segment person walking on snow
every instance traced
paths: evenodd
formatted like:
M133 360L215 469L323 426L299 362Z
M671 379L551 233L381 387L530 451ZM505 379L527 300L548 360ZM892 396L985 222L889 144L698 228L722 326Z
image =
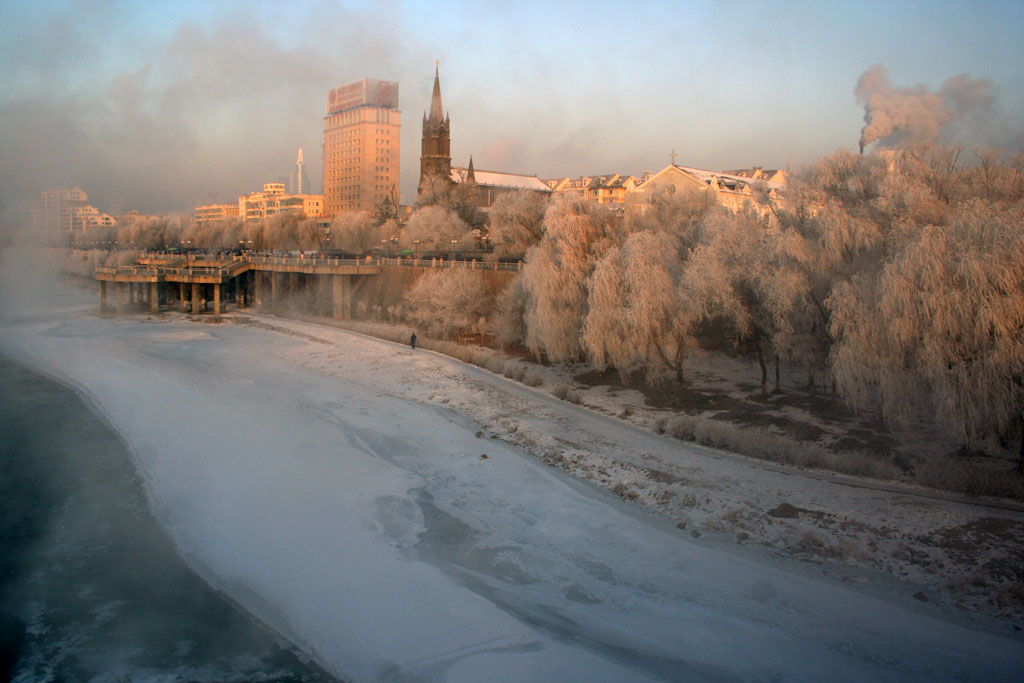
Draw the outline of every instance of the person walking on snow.
M410 345L413 350L416 348L416 341L417 337L414 331L411 335L410 340Z

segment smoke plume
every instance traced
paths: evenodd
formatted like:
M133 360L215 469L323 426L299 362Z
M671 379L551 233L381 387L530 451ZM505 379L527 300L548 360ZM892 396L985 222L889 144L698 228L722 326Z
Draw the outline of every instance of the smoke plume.
M975 79L966 73L948 78L937 92L931 92L926 86L896 87L892 85L887 68L880 64L871 67L860 77L854 90L858 103L864 106L864 125L859 142L861 151L875 140L886 146L910 145L936 142L946 138L954 125L974 115L987 113L993 103L993 85L990 79Z

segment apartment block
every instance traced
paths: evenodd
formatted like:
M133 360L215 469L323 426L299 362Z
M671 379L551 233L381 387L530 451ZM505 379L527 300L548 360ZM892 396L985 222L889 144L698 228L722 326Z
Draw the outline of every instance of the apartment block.
M328 93L327 114L324 119L323 166L324 215L330 217L345 211L366 211L373 215L390 214L397 209L399 197L399 178L401 114L398 108L398 83L367 78L332 90Z

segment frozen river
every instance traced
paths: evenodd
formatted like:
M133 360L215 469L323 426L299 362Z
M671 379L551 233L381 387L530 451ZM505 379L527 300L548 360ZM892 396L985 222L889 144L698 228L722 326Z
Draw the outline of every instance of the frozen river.
M292 683L330 680L329 676L207 585L184 565L171 538L150 512L145 492L123 440L69 388L0 356L0 375L4 378L0 420L0 680L27 683L42 681L263 681L269 683Z
M181 317L104 319L91 314L92 302L64 289L47 315L11 313L0 333L0 350L80 386L119 429L130 446L161 519L194 569L335 673L354 680L543 681L558 680L1012 680L1024 669L1022 639L944 617L911 599L825 579L797 563L694 539L673 525L545 464L488 432L474 417L430 398L442 382L489 383L493 392L523 395L522 388L431 354L319 326L260 318L258 324L196 323ZM625 425L602 435L609 448L666 448ZM536 414L572 425L580 409L537 400Z

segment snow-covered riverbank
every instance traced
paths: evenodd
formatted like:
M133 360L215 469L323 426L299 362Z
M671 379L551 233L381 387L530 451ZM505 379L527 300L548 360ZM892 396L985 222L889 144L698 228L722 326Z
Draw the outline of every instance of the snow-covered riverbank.
M182 317L109 319L93 316L93 301L72 290L58 290L51 312L4 316L0 349L70 381L92 397L130 443L157 509L187 558L204 576L342 675L357 680L609 680L679 679L880 680L906 678L1011 680L1024 668L1024 639L1006 623L975 618L911 597L920 588L865 567L795 561L762 538L784 537L812 549L834 547L819 521L830 514L868 548L878 526L906 539L992 517L1019 524L1022 515L827 483L659 437L437 355L306 323L253 317L240 324L194 322ZM657 516L549 465L530 454L564 458L646 496L646 480L673 484L665 503L680 514ZM767 515L783 502L798 509L796 518Z

